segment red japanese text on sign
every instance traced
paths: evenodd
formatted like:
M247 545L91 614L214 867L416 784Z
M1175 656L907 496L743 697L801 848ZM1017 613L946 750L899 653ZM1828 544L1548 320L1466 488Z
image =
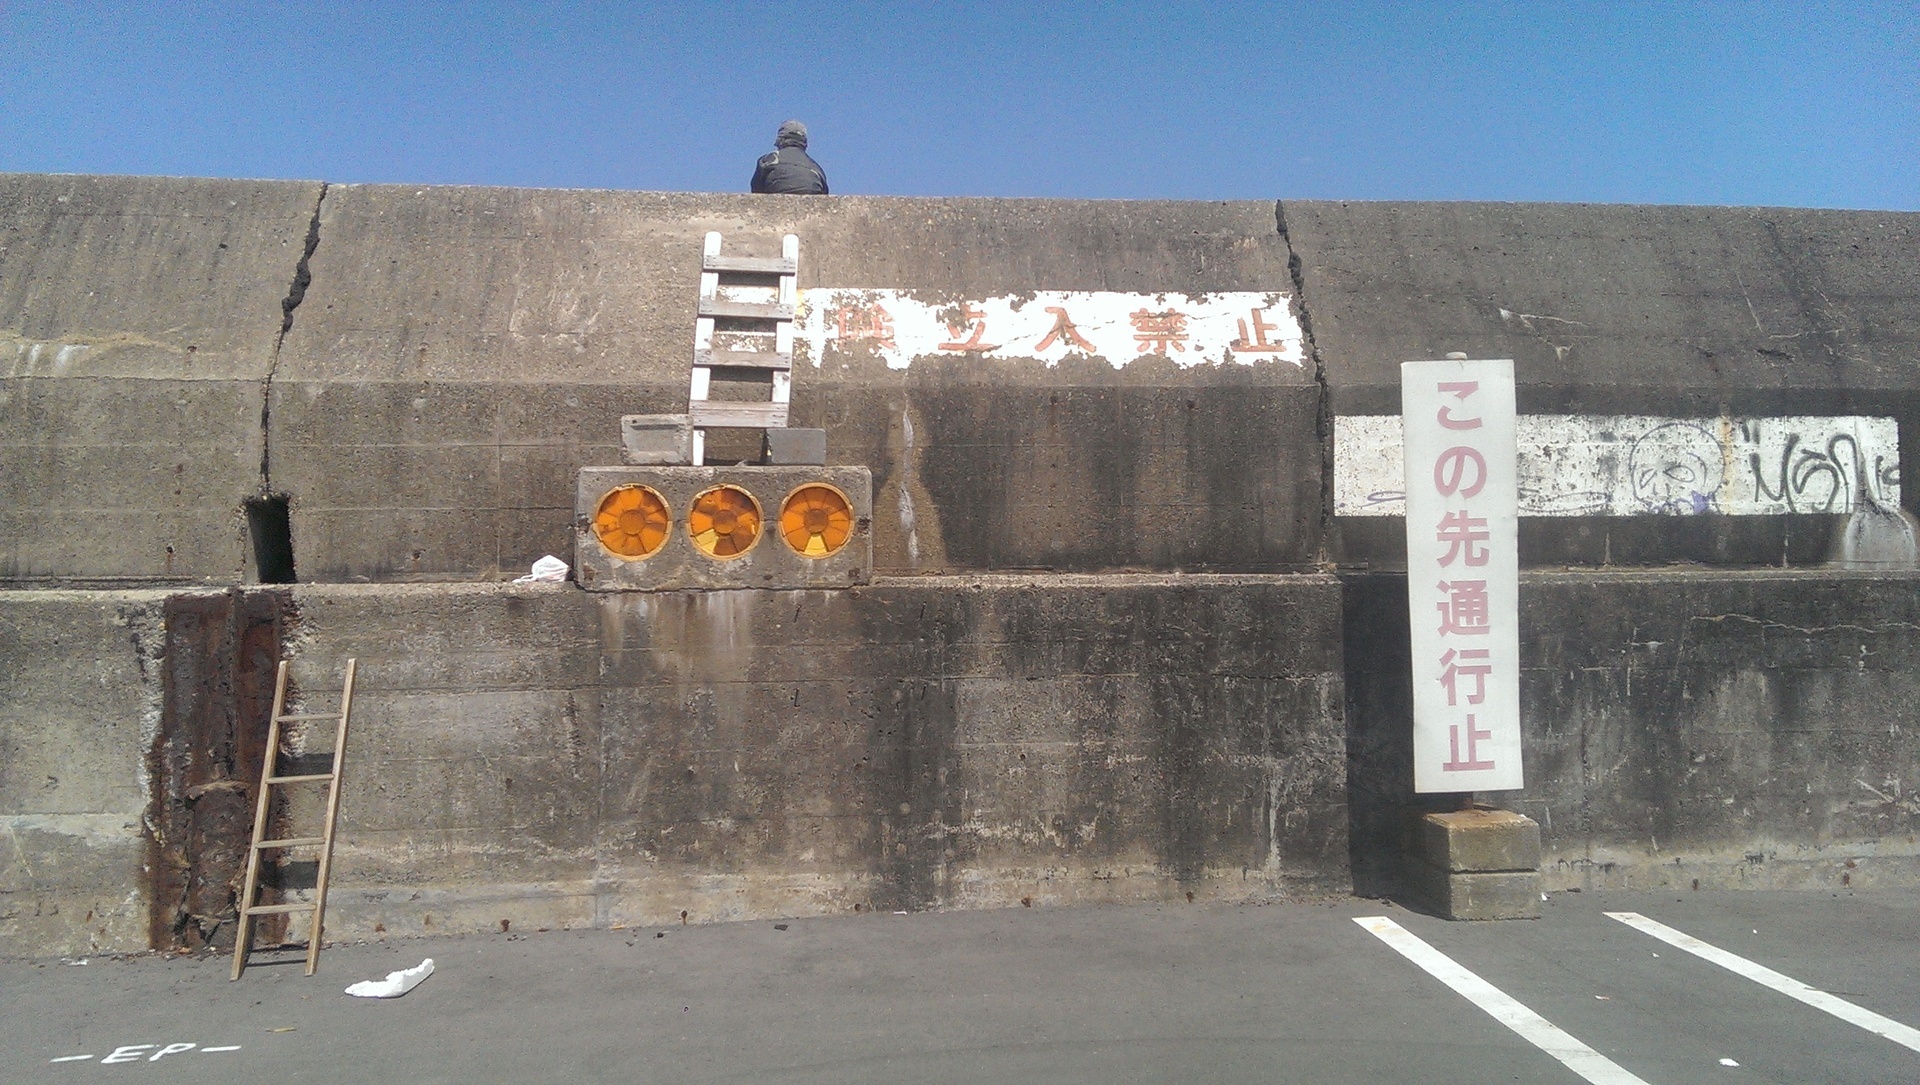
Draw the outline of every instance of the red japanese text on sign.
M1467 704L1479 704L1486 698L1486 676L1492 672L1491 664L1484 662L1491 654L1487 649L1448 649L1440 659L1442 670L1439 680L1446 689L1448 706L1455 706L1460 692L1459 684L1463 678L1474 678L1474 688L1465 695Z
M1435 487L1442 496L1458 495L1464 498L1475 497L1486 484L1487 468L1485 459L1478 450L1467 446L1455 446L1443 451L1435 462L1433 474Z
M1402 389L1407 506L1408 594L1413 620L1415 789L1421 792L1504 790L1522 786L1518 689L1517 578L1517 490L1514 465L1515 421L1511 362L1449 360L1405 364Z
M1438 586L1444 597L1436 604L1440 614L1440 635L1484 636L1490 632L1490 613L1485 581L1456 581L1440 582Z
M1477 748L1480 740L1493 738L1492 732L1475 727L1476 715L1468 712L1464 724L1449 724L1449 757L1442 767L1446 772L1486 771L1496 769L1496 764L1490 757L1483 760L1478 755ZM1460 742L1463 730L1466 741L1466 756L1461 757Z
M1441 567L1451 566L1456 559L1461 559L1466 566L1485 566L1490 558L1490 551L1483 545L1491 538L1485 518L1472 516L1469 512L1462 510L1446 514L1441 520L1435 533L1435 540L1448 546L1446 552L1436 560Z

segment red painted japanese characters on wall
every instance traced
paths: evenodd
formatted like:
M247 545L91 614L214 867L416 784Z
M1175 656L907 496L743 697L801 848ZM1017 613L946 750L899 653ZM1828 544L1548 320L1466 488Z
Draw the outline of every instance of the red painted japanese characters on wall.
M830 354L879 356L890 368L905 369L917 359L943 357L1037 360L1051 367L1070 360L1099 360L1117 368L1144 361L1180 366L1281 363L1304 366L1304 340L1288 294L1276 292L1148 293L1106 291L1035 291L1023 294L955 300L892 289L816 288L803 291L797 332L800 356L818 365Z

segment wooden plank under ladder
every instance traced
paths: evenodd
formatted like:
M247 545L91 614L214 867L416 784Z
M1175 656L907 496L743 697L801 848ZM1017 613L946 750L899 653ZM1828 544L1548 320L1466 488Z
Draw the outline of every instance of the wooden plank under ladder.
M304 975L313 976L322 940L325 902L337 815L344 756L356 671L356 659L347 659L338 713L284 713L288 681L288 662L279 664L242 895L239 900L239 922L230 979L237 980L244 970L250 947L253 920L255 916L311 912ZM258 905L255 903L264 851L317 846L320 850L312 901ZM326 781L327 795L321 835L266 839L272 787L278 786ZM336 725L330 772L278 775L282 723L334 720Z
M710 231L705 237L688 411L693 429L692 464L703 465L706 428L780 429L787 426L790 397L799 241L796 235L785 235L779 258L722 255L722 234ZM770 378L771 393L769 401L709 400L713 372L718 369L724 378L756 378L762 374ZM727 346L715 348L716 322L727 320ZM764 344L770 332L774 350L744 349L750 343Z

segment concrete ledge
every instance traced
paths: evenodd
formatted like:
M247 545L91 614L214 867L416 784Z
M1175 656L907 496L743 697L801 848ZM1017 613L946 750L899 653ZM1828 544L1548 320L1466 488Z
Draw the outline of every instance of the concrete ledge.
M78 815L0 816L0 829L12 846L0 851L0 957L86 954L90 952L146 949L150 911L142 887L142 869L148 847L137 815Z
M1732 889L1837 891L1920 886L1920 846L1904 836L1894 840L1812 846L1781 841L1755 842L1750 848L1669 850L1625 847L1594 848L1585 854L1549 851L1542 860L1542 884L1547 892L1664 889L1691 891Z
M378 887L338 882L329 892L326 935L332 940L529 930L690 925L892 910L893 894L885 879L868 871L767 869L716 874L681 868L637 871L625 877L529 883L470 882ZM1067 863L1051 866L966 867L954 869L945 908L959 910L1153 902L1225 903L1309 898L1337 893L1316 878L1291 876L1279 870L1211 869L1187 879L1171 868L1148 864ZM288 939L304 939L304 926L294 921Z

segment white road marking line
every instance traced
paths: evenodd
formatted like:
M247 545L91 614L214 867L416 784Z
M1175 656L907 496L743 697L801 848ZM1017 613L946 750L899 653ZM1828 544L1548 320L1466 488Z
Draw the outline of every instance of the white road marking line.
M226 1052L241 1050L241 1045L206 1047L200 1049L203 1053Z
M1751 980L1916 1051L1920 1051L1920 1031L1865 1009L1780 973L1721 949L1634 912L1606 912L1607 916Z
M1387 917L1357 917L1353 920L1402 955L1519 1035L1595 1085L1648 1085L1637 1077L1463 967Z
M54 1058L49 1061L52 1063L60 1063L91 1060L94 1056L88 1055L73 1055Z

